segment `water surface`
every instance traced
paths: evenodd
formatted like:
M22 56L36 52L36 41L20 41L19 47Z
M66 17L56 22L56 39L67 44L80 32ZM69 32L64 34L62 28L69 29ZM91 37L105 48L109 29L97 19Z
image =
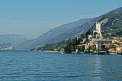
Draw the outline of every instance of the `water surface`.
M63 55L58 53L40 52L21 51L1 51L0 54L0 81L122 81L122 56L109 56L111 55L106 56L102 55L103 56L93 55L79 55L67 54L63 54Z

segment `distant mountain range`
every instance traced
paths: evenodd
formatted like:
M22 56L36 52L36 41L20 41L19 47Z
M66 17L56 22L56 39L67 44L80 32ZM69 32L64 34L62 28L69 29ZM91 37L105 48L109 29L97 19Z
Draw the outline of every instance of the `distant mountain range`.
M20 49L28 49L36 47L45 46L43 45L48 44L60 42L64 40L72 39L81 34L82 34L86 33L89 29L93 28L96 22L99 21L103 22L102 27L102 32L104 36L115 36L122 35L122 7L120 8L119 8L108 13L98 17L94 18L81 19L77 21L70 23L62 25L51 30L37 38L33 40L29 40L22 43L17 47Z
M7 46L5 47L10 46L11 46L15 48L16 48L17 45L22 43L23 42L27 40L23 35L19 35L11 34L12 35L8 34L3 34L5 35L0 35L0 47L3 46L1 47Z

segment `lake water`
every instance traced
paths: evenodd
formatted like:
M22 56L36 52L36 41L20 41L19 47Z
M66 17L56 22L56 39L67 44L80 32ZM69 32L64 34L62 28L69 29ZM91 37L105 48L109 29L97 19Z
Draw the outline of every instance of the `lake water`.
M67 54L63 54L44 52L38 52L20 51L1 51L0 54L0 81L122 81L122 56L107 56L87 55L79 55Z

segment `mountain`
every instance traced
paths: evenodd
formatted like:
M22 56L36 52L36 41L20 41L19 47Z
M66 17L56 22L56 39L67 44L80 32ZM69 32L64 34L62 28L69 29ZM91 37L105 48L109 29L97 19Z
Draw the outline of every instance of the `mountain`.
M107 37L108 36L118 36L122 35L122 7L119 8L114 10L108 13L98 17L94 18L83 19L70 23L62 25L53 29L42 35L36 39L27 41L23 43L20 45L18 46L21 48L27 49L37 47L44 46L45 44L49 44L54 43L61 42L61 41L75 38L75 37L85 33L90 29L94 27L95 27L95 23L98 21L102 22L103 23L102 26L102 32L103 36Z
M29 40L24 42L18 46L18 49L28 49L36 47L43 46L43 45L52 43L61 42L61 41L71 39L75 37L88 31L88 29L90 29L94 24L94 23L100 19L100 17L95 17L97 18L93 18L81 19L77 21L70 23L62 25L51 30L46 33L45 33L36 39L32 40Z
M13 47L17 47L15 46L27 40L23 35L19 35L11 34L4 34L6 35L2 34L4 35L0 35L0 46L8 46L6 45L10 46L11 45Z
M122 14L122 7L118 8L110 12L111 13Z
M103 16L100 21L103 22L102 27L102 33L104 37L106 37L110 36L108 37L113 36L122 36L122 7L119 8L108 13Z

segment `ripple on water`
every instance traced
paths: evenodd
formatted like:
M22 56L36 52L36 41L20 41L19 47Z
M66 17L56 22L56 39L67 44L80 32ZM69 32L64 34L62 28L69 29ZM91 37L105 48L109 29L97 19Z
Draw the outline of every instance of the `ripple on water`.
M86 55L69 55L71 54L65 55L61 55L54 53L47 53L43 52L41 53L37 52L19 51L20 52L15 51L12 52L0 52L0 58L1 56L0 63L0 81L122 81L122 56L100 56L90 55L92 56Z

